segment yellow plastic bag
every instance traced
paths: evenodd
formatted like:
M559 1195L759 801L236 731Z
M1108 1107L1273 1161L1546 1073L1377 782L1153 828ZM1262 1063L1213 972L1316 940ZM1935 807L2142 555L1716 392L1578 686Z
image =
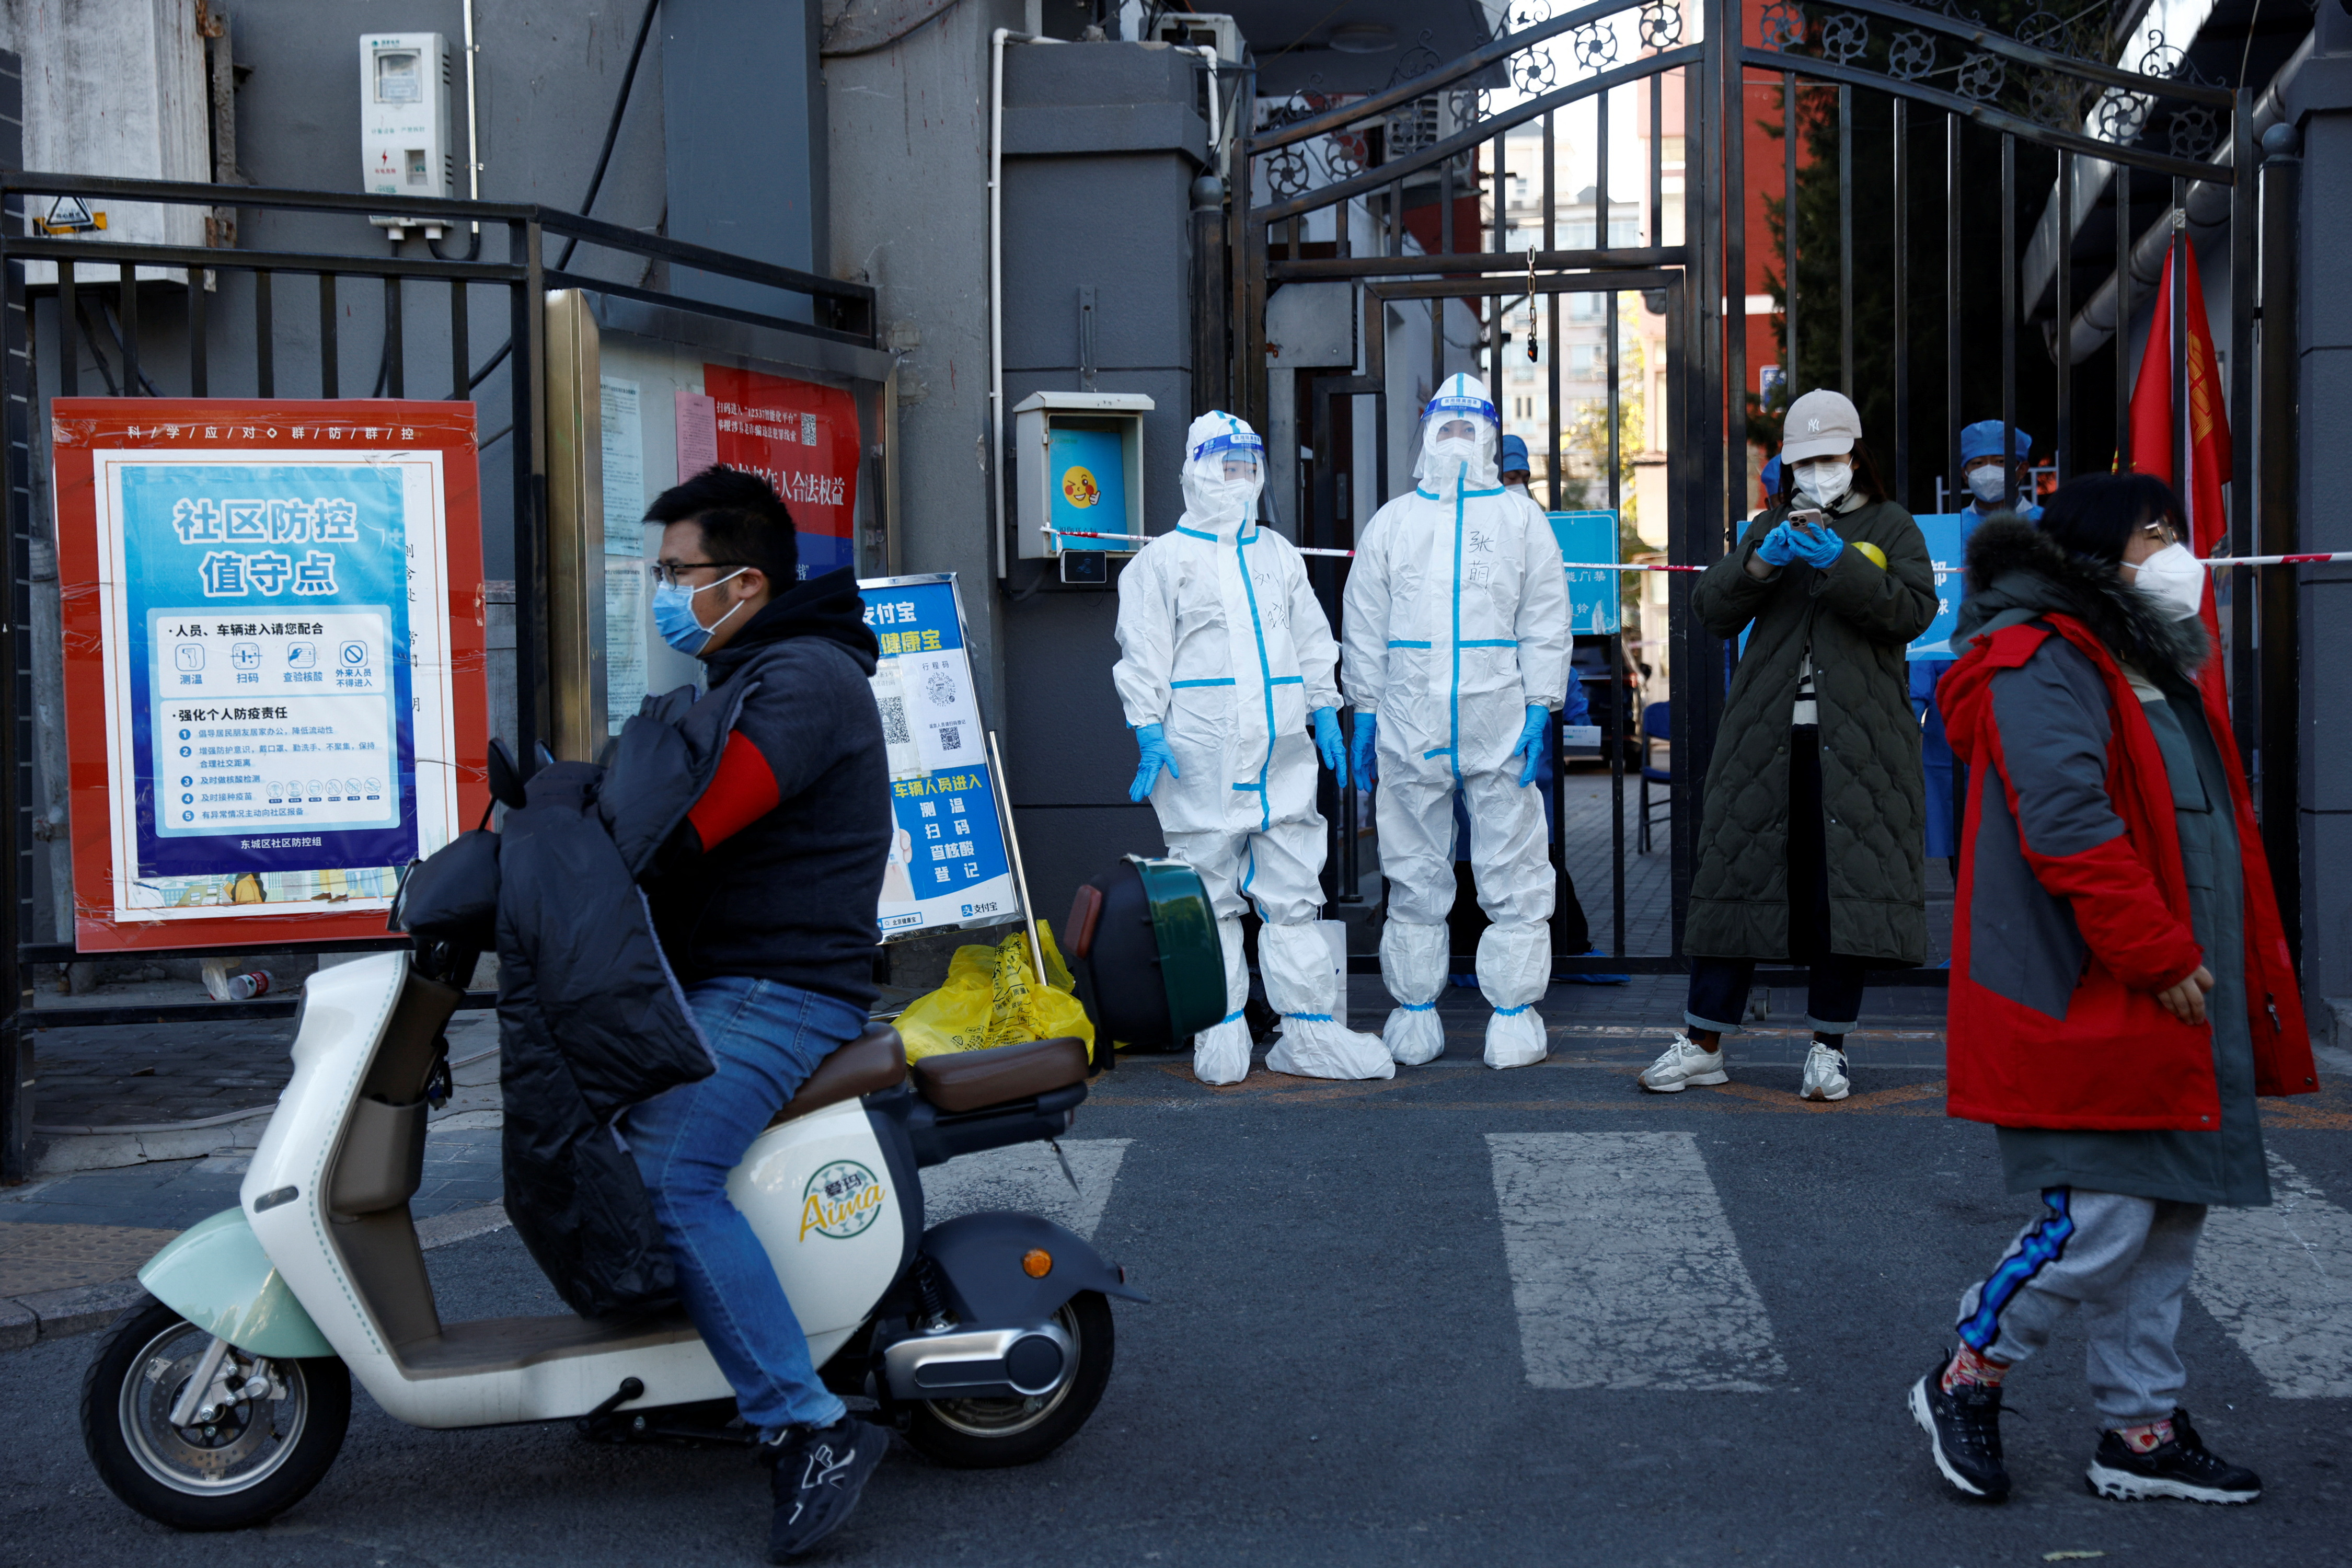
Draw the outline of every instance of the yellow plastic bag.
M1049 922L1041 920L1036 927L1049 985L1036 985L1024 931L1016 930L993 946L972 944L956 949L944 984L913 1002L895 1021L909 1060L937 1054L983 1049L1013 1043L1073 1036L1084 1040L1092 1059L1095 1027L1074 994L1075 982L1055 944Z

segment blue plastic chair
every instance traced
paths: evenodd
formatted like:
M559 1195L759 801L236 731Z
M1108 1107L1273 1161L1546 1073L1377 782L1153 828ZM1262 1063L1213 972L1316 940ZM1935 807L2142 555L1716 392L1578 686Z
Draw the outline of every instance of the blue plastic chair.
M1637 852L1646 854L1651 848L1653 813L1650 787L1654 782L1669 792L1656 804L1671 817L1673 775L1671 766L1661 768L1651 765L1651 748L1653 741L1671 743L1671 703L1660 702L1644 705L1641 711L1642 762L1639 788L1641 816L1638 833Z

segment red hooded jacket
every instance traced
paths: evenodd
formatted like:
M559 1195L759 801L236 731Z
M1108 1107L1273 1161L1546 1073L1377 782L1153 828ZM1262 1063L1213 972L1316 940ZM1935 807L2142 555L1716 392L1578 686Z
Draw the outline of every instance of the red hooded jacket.
M2194 935L2175 807L2161 750L2139 700L2108 648L2081 618L2053 612L1978 638L1941 681L1937 695L1955 754L1980 779L1986 768L2000 776L2011 821L1980 839L1986 792L1972 786L1966 809L1956 902L1948 1018L1948 1114L2004 1126L2099 1130L2209 1130L2220 1123L2210 1025L2179 1022L2153 995L2189 975L2203 959ZM2108 699L2105 793L2126 832L2076 853L2045 854L2029 841L2007 754L2030 738L2003 736L1991 694L1995 676L2027 665L2053 637L2074 646L2097 671ZM2206 720L2227 773L2242 868L2245 985L2259 1094L2312 1093L2317 1086L2298 986L2226 710L2201 687ZM2048 961L2048 954L1977 954L1972 898L1985 875L1979 854L2022 856L2034 882L2070 916L2084 955L2059 1016L2020 998L2021 985L1985 983L2002 966Z

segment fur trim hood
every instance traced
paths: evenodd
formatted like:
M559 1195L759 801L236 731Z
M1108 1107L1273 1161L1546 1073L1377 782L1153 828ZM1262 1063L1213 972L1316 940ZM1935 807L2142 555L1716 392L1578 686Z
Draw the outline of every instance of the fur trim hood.
M2072 552L2015 513L2002 512L1986 519L1970 535L1966 552L1967 595L1952 640L1956 650L1999 616L2012 621L2044 613L2066 614L2083 624L2116 657L2158 680L2192 686L2211 648L2200 617L2173 618L2163 602L2123 580L2118 566Z

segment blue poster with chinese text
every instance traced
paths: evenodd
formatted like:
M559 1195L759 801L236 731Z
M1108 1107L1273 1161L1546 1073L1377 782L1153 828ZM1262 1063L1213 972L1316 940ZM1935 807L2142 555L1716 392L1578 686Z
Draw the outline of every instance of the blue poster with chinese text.
M119 465L121 552L120 588L137 807L136 878L169 904L180 879L339 870L383 880L418 853L414 694L411 689L408 503L402 468L359 463L182 463ZM343 892L379 896L343 879Z
M997 924L1019 918L1023 910L1009 861L953 575L944 574L860 582L867 624L877 636L881 653L872 683L885 733L896 830L877 917L885 940L934 930Z

